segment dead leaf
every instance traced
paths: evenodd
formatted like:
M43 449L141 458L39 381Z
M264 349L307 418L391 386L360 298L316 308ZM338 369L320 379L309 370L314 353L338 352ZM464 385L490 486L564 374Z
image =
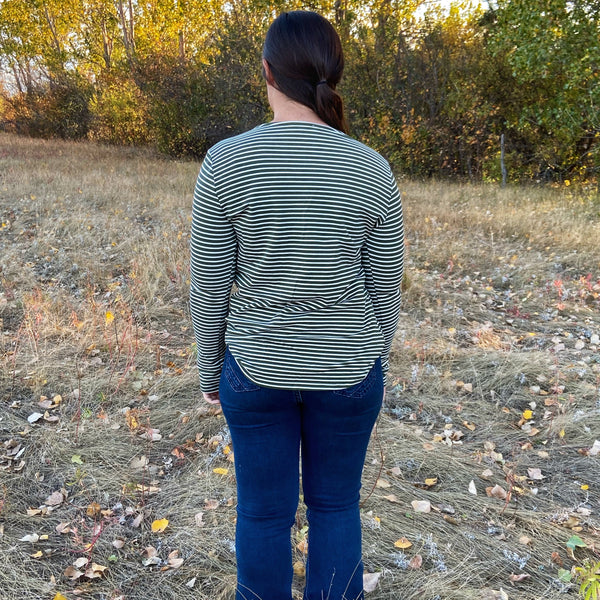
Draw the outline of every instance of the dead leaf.
M208 510L214 510L218 508L219 506L219 501L215 499L208 499L206 500L205 501L205 509Z
M148 428L139 436L143 439L145 439L151 441L160 441L162 438L162 436L159 429L152 428Z
M468 487L468 492L473 495L477 495L477 490L475 484L473 480L471 480Z
M411 569L416 570L420 569L422 565L423 559L421 555L417 554L409 561L409 566Z
M174 550L169 554L167 562L169 567L174 569L178 569L184 563L184 559L179 557L179 550Z
M43 418L43 414L42 414L38 412L34 412L27 417L27 421L31 424L33 424Z
M34 533L32 534L26 535L19 539L19 541L26 542L35 543L39 541L40 537L38 534Z
M70 523L71 522L61 522L56 525L55 529L57 533L62 534L66 534L71 532Z
M57 506L63 503L65 499L65 495L63 490L53 492L44 502L48 506Z
M67 600L67 598L63 595L61 593L57 593L54 597L53 600Z
M79 569L85 566L89 563L89 559L84 557L80 557L80 558L76 560L73 564L75 568Z
M149 459L145 456L143 455L138 458L137 457L131 460L130 463L130 467L134 470L141 470L147 467L149 463Z
M393 503L399 503L399 501L395 494L390 494L388 495L383 496L383 498Z
M532 541L528 536L524 535L523 535L519 537L519 543L523 545L531 545Z
M542 480L546 477L542 475L541 470L542 469L536 468L528 468L528 474L530 479L535 481L536 480Z
M399 538L394 544L395 547L401 549L405 549L409 548L413 545L407 538L403 537Z
M215 474L226 475L228 474L228 470L229 469L220 467L218 468L214 468L213 471Z
M91 502L93 503L89 504L86 510L86 515L92 517L93 517L99 514L101 510L101 505L96 502Z
M509 576L509 580L514 586L514 583L522 581L531 577L531 575L524 573L520 573L522 574L512 574Z
M590 449L589 448L588 455L591 456L597 456L600 452L600 440L595 440L594 443Z
M295 575L302 578L306 576L306 571L304 563L301 561L296 561L293 566L293 570Z
M79 570L72 566L68 566L65 570L63 574L67 577L73 581L75 581L82 577L84 574L83 572Z
M430 501L426 500L421 501L415 500L410 503L416 513L427 513L431 512L431 505Z
M167 527L169 523L168 519L164 519L154 520L151 526L152 532L156 533L160 533L164 532Z
M297 545L296 543L296 547L302 554L307 555L308 551L308 540L306 539L302 539Z
M363 588L365 593L373 592L376 588L379 580L383 572L378 572L374 573L363 573Z
M196 581L196 577L194 577L185 583L186 587L193 589L195 585Z
M379 478L376 483L376 487L379 488L390 488L391 486L390 482L384 479L380 478Z
M112 544L114 548L118 549L122 549L123 548L125 544L125 540L118 538L114 540L113 540Z
M493 471L490 469L486 469L481 473L480 478L485 479L483 480L488 480L493 477Z
M489 497L493 497L504 501L507 497L507 491L499 485L495 485L494 487L486 487L486 493Z
M198 512L195 516L195 523L197 527L203 527L204 525L203 517L204 513L202 512Z
M92 563L92 565L86 570L85 575L86 578L91 579L101 578L108 567L96 563Z

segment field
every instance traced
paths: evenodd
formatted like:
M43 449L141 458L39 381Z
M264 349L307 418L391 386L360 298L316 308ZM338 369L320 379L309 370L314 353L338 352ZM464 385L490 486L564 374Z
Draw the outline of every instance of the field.
M220 410L202 403L195 373L193 335L187 308L188 250L192 191L199 164L170 161L147 152L53 141L31 140L0 134L0 553L0 599L230 600L235 580L234 546L235 494L231 446ZM408 257L403 310L394 346L387 396L365 466L362 507L365 565L371 600L555 599L579 597L573 568L600 559L600 203L596 190L409 182L399 177L406 214ZM301 589L305 516L298 511L297 590Z

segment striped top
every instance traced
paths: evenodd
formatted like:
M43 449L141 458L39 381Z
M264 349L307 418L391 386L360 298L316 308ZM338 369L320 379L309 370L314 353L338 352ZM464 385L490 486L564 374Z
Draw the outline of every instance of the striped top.
M313 123L289 121L267 123L219 143L209 150L202 165L194 192L191 244L191 277L190 308L196 338L201 389L205 392L217 391L226 344L246 376L260 386L283 389L329 390L347 387L364 379L376 358L381 356L384 374L398 319L404 250L402 211L399 191L388 163L375 151L331 127Z

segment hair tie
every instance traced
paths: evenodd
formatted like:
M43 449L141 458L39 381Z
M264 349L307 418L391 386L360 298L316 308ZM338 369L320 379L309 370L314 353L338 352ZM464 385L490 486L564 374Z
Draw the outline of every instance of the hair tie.
M327 84L328 83L327 80L323 80L319 81L316 85L317 86L324 84Z

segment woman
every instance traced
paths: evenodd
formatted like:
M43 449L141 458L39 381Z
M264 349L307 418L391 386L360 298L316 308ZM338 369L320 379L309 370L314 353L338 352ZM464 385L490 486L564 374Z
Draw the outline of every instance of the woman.
M329 22L313 12L296 11L282 14L271 25L264 44L263 69L274 120L213 146L205 157L195 189L191 246L191 309L197 344L201 387L206 401L221 404L233 441L238 494L236 544L238 579L236 599L290 600L293 573L291 535L299 497L299 457L301 453L303 495L309 524L305 600L354 600L363 597L359 500L360 480L370 434L381 406L390 348L398 317L403 261L403 231L400 196L388 163L377 153L347 135L342 101L335 89L342 75L343 57L339 37Z

